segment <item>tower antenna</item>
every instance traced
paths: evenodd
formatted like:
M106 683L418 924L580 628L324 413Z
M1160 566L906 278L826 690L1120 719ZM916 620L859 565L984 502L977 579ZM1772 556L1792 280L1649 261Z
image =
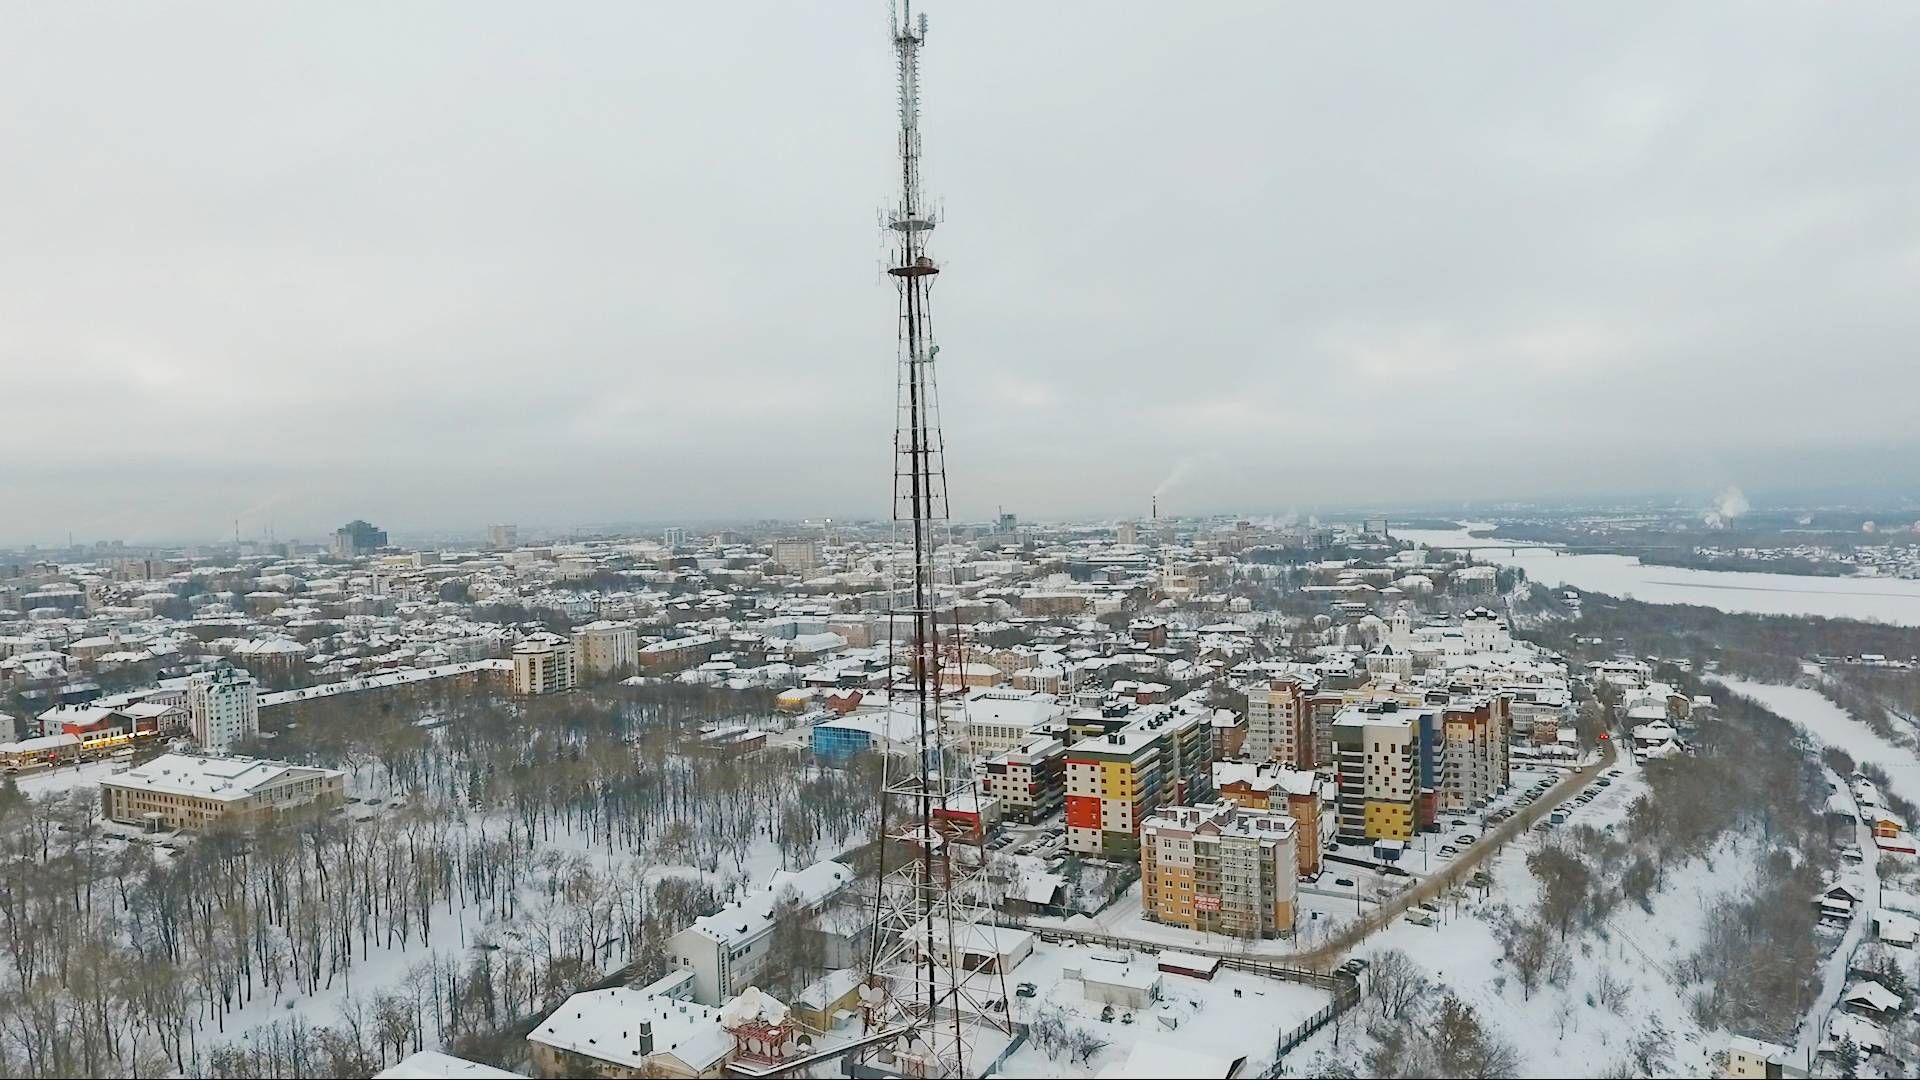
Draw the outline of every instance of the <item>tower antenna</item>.
M912 587L889 589L889 649L902 615L912 624L906 675L893 681L886 708L915 724L913 758L883 754L874 937L862 1002L867 1029L902 1033L868 1051L867 1063L899 1075L952 1078L969 1075L969 1058L994 1058L1011 1038L1011 1010L993 927L968 882L984 869L984 847L962 844L943 819L950 806L977 806L972 762L946 744L942 719L942 649L938 622L937 531L949 518L943 442L939 416L930 294L939 269L926 250L936 222L922 194L919 55L927 35L927 20L908 1L889 5L889 33L897 61L899 201L887 216L896 255L887 271L896 283L898 345L893 513L896 538L903 527L911 531ZM995 961L976 970L967 958L984 954Z

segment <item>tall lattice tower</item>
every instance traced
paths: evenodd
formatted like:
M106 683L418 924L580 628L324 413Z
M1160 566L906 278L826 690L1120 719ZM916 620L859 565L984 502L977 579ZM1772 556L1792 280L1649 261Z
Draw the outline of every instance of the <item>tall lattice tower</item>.
M938 269L925 250L935 223L920 186L919 59L928 24L906 6L890 9L889 30L898 65L900 200L887 217L897 254L889 270L898 291L898 376L894 471L894 521L911 533L912 581L908 588L896 579L891 591L890 626L911 621L911 641L904 646L906 673L889 694L890 721L912 725L916 752L911 760L889 754L882 786L874 945L865 996L868 1031L897 1031L863 1056L868 1067L904 1076L957 1077L983 1072L1009 1040L1009 1003L997 960L996 935L976 888L985 853L950 834L940 811L976 805L972 763L947 741L943 730L937 549L948 532L944 447L939 420L929 297Z

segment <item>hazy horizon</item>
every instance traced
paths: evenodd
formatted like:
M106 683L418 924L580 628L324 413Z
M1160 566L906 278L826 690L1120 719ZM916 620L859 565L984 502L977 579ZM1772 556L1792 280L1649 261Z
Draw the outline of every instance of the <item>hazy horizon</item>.
M924 67L928 184L947 212L932 249L945 270L933 300L954 518L1145 515L1150 493L1172 478L1167 514L1659 495L1909 488L1920 480L1912 342L1920 339L1920 219L1912 7L1703 5L1365 10L933 2ZM286 9L233 5L20 6L0 37L0 130L13 152L0 191L11 220L0 266L0 440L9 479L0 542L217 540L240 532L312 539L357 516L402 535L465 535L494 520L555 529L590 523L887 515L895 319L876 214L893 197L893 71L881 4L643 7L594 2L556 12L479 2L450 7Z

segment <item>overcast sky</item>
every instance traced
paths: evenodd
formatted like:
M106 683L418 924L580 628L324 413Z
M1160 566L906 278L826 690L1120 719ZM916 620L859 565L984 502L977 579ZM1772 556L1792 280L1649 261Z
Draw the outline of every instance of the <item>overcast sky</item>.
M935 2L924 68L928 188L944 201L935 314L955 516L1144 513L1149 493L1177 471L1164 510L1263 512L1374 500L1446 500L1559 493L1695 492L1920 479L1920 9L1911 4L1305 5ZM507 521L558 528L599 522L887 513L895 352L878 211L893 196L893 76L882 3L12 4L0 12L0 541L219 536L232 530L312 536L356 515L413 535Z

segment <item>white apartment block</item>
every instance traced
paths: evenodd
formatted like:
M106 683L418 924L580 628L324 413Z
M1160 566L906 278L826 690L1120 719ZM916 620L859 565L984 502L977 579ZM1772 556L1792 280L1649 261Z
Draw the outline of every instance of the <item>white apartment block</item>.
M227 751L244 739L256 737L259 733L259 693L257 683L248 672L238 668L226 667L192 676L188 682L187 697L190 730L194 739L204 749L221 752Z
M577 673L583 675L599 675L634 670L638 667L639 631L633 624L602 620L576 627L572 633Z
M514 693L525 695L536 695L570 691L577 686L575 649L572 640L551 633L538 633L514 646L512 652Z

